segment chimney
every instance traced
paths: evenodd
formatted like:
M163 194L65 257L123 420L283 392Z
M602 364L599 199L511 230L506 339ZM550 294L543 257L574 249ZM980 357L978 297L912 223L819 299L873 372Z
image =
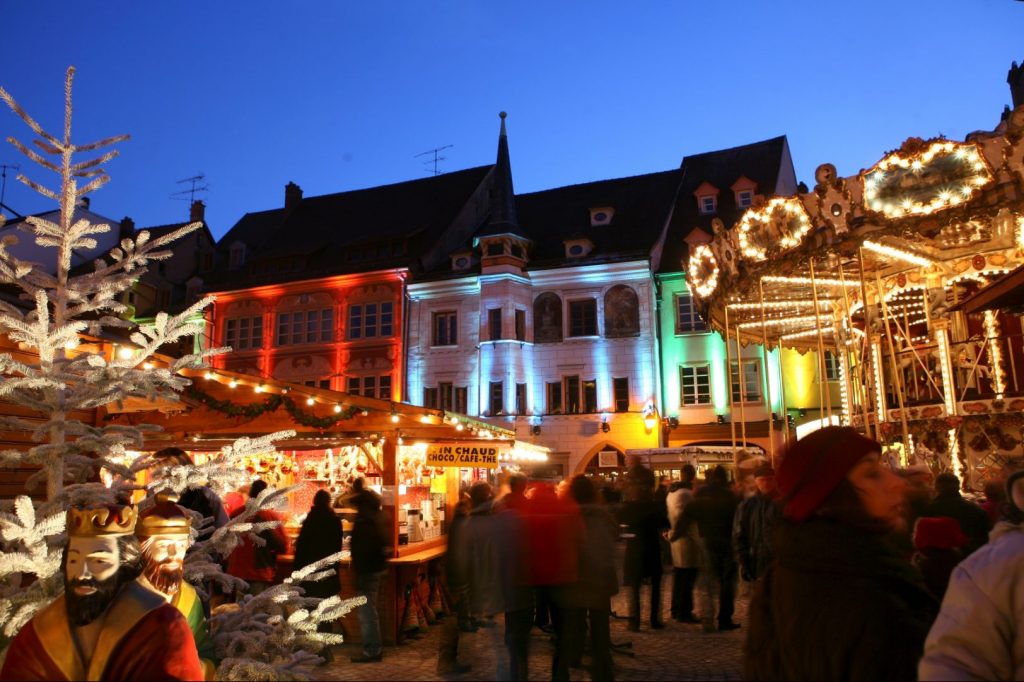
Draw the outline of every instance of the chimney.
M89 211L90 205L90 199L87 195L82 197L80 197L76 203L76 207L84 209Z
M285 198L284 207L286 210L293 209L303 198L302 188L293 182L289 182L285 188Z
M135 224L133 219L127 216L126 216L120 221L119 234L122 239L132 237L135 231Z
M1015 108L1024 105L1024 66L1019 66L1015 60L1008 73L1007 79L1011 92L1012 106Z
M194 200L191 205L190 214L190 222L203 222L205 219L205 203L201 200Z

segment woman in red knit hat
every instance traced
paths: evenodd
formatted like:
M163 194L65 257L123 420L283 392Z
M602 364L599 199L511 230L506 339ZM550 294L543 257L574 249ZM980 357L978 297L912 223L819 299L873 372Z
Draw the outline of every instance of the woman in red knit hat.
M848 427L826 427L806 436L788 449L776 474L782 496L783 518L775 532L775 557L750 606L745 658L746 680L914 680L925 637L938 607L892 536L904 529L904 482L880 461L881 445Z

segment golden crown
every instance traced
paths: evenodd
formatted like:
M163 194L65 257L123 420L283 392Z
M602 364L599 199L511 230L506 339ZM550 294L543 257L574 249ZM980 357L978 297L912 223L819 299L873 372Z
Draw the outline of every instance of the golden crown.
M146 538L156 535L190 535L191 519L184 508L176 504L177 497L164 491L156 495L156 504L143 512L140 516L135 531L136 535L140 538Z
M84 508L69 508L67 519L67 529L70 536L75 537L89 537L123 535L134 533L137 516L137 507L130 505L107 505L107 506Z

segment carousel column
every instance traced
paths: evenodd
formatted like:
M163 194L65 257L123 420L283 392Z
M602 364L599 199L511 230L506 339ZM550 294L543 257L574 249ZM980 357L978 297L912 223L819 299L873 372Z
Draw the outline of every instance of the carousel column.
M870 343L872 378L874 386L875 418L876 427L875 432L876 439L881 440L880 425L887 420L887 412L885 400L885 389L883 375L881 344L880 335L872 334Z
M947 417L956 417L958 411L956 395L957 388L954 382L954 374L949 339L949 319L937 319L932 322L940 367L943 391L943 399ZM948 428L947 437L951 468L953 473L963 482L963 476L962 465L959 458L959 432L957 427ZM969 469L973 472L973 463L969 462Z

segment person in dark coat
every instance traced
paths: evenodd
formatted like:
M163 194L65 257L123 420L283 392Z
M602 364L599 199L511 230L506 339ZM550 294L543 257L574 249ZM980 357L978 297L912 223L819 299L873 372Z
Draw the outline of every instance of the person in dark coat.
M913 535L914 553L911 558L911 563L921 572L926 586L936 599L941 602L946 592L952 572L965 556L962 549L970 541L962 532L956 520L948 517L920 517L915 524Z
M624 582L630 589L629 630L639 631L641 618L640 607L640 591L643 580L649 577L651 586L650 625L652 629L660 629L664 627L660 614L663 566L661 552L662 531L669 527L667 516L654 498L653 475L649 479L651 486L647 485L648 477L641 476L631 484L630 493L621 508L621 520L628 528L624 565Z
M723 467L717 466L707 472L707 483L695 493L691 502L684 508L682 520L684 529L695 523L698 529L702 547L702 564L700 577L704 600L701 617L705 631L715 631L714 592L718 592L717 630L731 630L739 627L732 619L734 613L737 575L737 566L732 541L733 523L740 500L730 488L727 473Z
M452 606L455 616L444 620L439 641L437 674L458 674L469 672L473 666L469 664L458 663L459 632L476 632L478 628L472 622L469 615L468 591L469 577L460 565L456 548L464 542L463 534L470 510L470 503L468 498L455 503L453 518L449 526L447 537L448 542L444 565L444 576L453 602Z
M342 548L342 527L340 519L336 516L331 507L331 494L326 490L319 490L314 496L312 506L303 522L295 545L294 570L299 570L335 553L340 552ZM307 596L325 598L337 595L340 591L340 579L336 571L320 581L307 581L300 584Z
M742 579L747 582L754 582L764 574L771 560L771 531L781 514L778 504L779 496L775 473L771 466L765 465L755 469L754 476L757 493L741 502L735 517L733 532L733 543Z
M617 524L606 508L597 503L597 491L591 480L581 473L572 478L569 488L569 494L579 507L583 522L584 534L578 548L579 564L582 568L577 581L563 590L560 600L565 604L564 619L565 655L559 659L552 680L569 680L569 663L579 662L582 655L589 622L590 646L592 660L591 679L609 681L614 680L611 654L610 629L611 597L618 592L618 580L614 559L618 530Z
M929 628L937 612L937 604L906 557L892 540L892 532L904 529L904 481L880 462L881 445L849 427L827 427L811 433L787 449L776 475L784 501L783 518L775 530L774 560L756 589L749 610L744 662L746 680L913 680Z
M219 496L208 486L191 487L183 492L177 501L178 505L200 513L204 519L208 518L212 519L211 529L200 534L204 535L225 525L228 521L229 517ZM194 466L192 459L184 450L174 447L168 447L154 453L152 458L162 465Z
M388 558L392 551L390 531L381 508L380 496L367 488L352 499L357 511L353 524L351 540L351 567L355 577L355 585L358 596L366 597L366 603L358 607L361 632L362 654L351 658L354 663L378 662L382 660L382 645L379 618L376 604L381 582L386 571Z
M964 499L960 493L960 481L954 474L946 472L938 475L935 480L936 495L932 502L925 508L923 516L932 517L950 517L958 522L963 533L970 540L965 550L969 555L986 543L991 526L986 512L979 506Z

